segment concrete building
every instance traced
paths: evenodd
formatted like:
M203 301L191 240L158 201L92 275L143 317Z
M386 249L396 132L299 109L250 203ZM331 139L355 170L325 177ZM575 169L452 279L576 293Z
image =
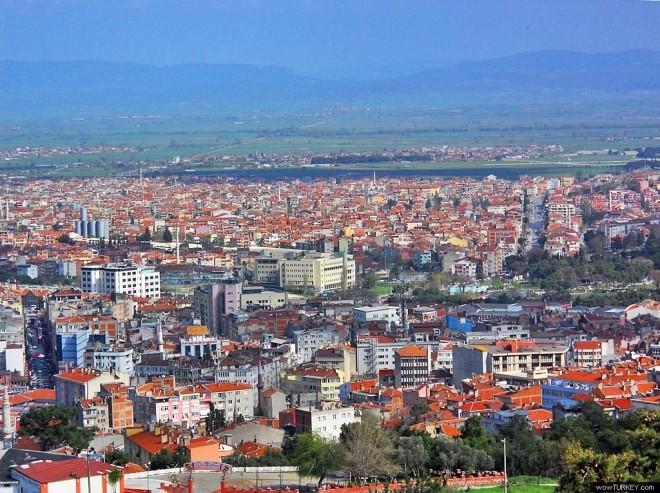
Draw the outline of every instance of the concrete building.
M280 377L280 388L289 395L296 394L311 394L316 396L316 403L325 400L334 400L339 401L339 388L345 381L343 372L339 370L313 364L307 364L288 369L282 371Z
M109 263L104 265L96 264L89 264L81 267L81 291L89 293L99 293L103 294L122 293L141 297L160 298L161 294L160 287L160 273L153 268L143 267L128 263Z
M313 356L312 361L319 365L341 370L347 379L351 379L357 375L356 352L355 348L347 345L337 345L337 346L318 349Z
M319 349L328 346L339 343L341 335L335 324L327 324L311 328L307 328L303 330L297 330L293 332L293 339L296 350L297 361L301 363L311 362L315 354Z
M264 309L277 309L282 308L288 304L290 295L288 293L281 291L262 290L247 292L243 292L240 301L240 306L242 310Z
M96 343L87 347L84 357L84 366L111 371L117 371L130 376L135 376L134 353L133 348L127 348L110 345Z
M197 287L193 294L193 303L196 317L200 319L201 324L205 325L210 329L211 333L217 335L221 333L221 316L232 313L241 308L241 298L243 286L239 280L228 280L221 283L210 284Z
M108 406L105 400L100 398L96 398L92 399L82 399L76 403L76 409L77 413L76 418L76 422L79 427L86 428L95 428L104 433L109 431L109 413Z
M585 368L596 368L603 365L603 346L607 344L605 341L574 341L572 349L572 355L573 363L577 366Z
M335 402L329 402L320 404L319 408L295 408L295 415L296 433L315 433L329 440L338 440L340 436L342 426L362 421L359 412L352 406L348 406L344 407Z
M55 375L54 380L56 394L57 404L72 406L80 399L91 399L97 396L100 390L102 384L113 383L127 383L128 377L124 375L88 368L78 368Z
M397 339L387 336L362 336L358 338L356 349L356 367L358 375L365 376L378 376L382 370L395 370L395 352L411 343L406 339ZM415 343L416 345L427 348L431 351L437 348L439 342L433 341L420 341Z
M7 371L16 372L21 376L25 376L25 347L23 343L15 343L4 341L0 341L0 369Z
M186 428L196 425L208 414L208 408L202 405L201 395L194 386L176 387L169 384L174 384L174 378L167 377L159 381L153 381L147 384L140 386L129 392L129 398L134 404L134 420L139 423L171 423Z
M401 325L401 315L400 310L397 306L382 305L374 306L354 308L353 311L354 324L357 326L377 321L386 321L397 326Z
M350 255L343 253L325 253L305 251L297 251L286 254L285 258L267 257L258 257L254 259L255 284L273 285L283 288L309 290L316 292L351 288L355 286L356 275L355 262Z
M407 345L395 351L394 359L395 363L394 374L396 388L410 388L428 381L431 368L431 361L429 348L415 345Z
M107 493L111 488L107 476L118 467L94 460L89 461L84 458L73 457L68 460L62 461L41 460L28 463L11 469L11 478L18 482L17 492L24 493ZM113 488L113 493L124 493L124 481L121 477Z
M253 402L257 403L259 398L258 393L258 387L260 376L263 382L264 388L274 387L278 386L281 364L278 359L274 359L259 357L251 357L234 354L219 361L215 369L214 378L216 383L245 383L250 384L253 390Z
M256 404L254 400L253 385L246 383L224 383L208 383L196 386L196 388L201 397L202 402L208 406L212 404L215 410L224 411L227 423L235 422L239 414L245 418L253 417Z
M460 387L463 380L485 373L522 374L535 369L547 369L564 366L567 362L568 347L561 345L538 345L532 341L498 341L492 344L482 344L454 345L453 350L453 382L456 387Z
M220 351L221 352L225 344L229 342L228 340L212 336L198 335L188 335L180 338L181 355L192 358L204 358L208 351L213 355L214 355Z
M286 393L279 389L272 387L261 391L261 397L260 410L263 415L270 418L278 418L280 413L281 412L288 408L287 397Z

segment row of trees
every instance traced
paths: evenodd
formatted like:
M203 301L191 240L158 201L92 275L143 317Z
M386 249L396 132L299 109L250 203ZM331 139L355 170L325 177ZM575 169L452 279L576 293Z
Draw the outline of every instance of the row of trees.
M356 482L364 482L374 479L390 481L396 478L422 478L427 476L429 470L445 471L450 470L483 471L492 470L495 464L494 459L485 452L474 447L461 439L453 440L442 437L433 438L427 433L410 431L403 427L392 433L386 431L374 421L367 419L361 422L343 426L339 441L331 441L314 434L305 434L297 435L287 443L284 449L284 457L288 458L290 464L298 466L301 475L319 478L319 486L331 471L343 471L349 475L349 480Z

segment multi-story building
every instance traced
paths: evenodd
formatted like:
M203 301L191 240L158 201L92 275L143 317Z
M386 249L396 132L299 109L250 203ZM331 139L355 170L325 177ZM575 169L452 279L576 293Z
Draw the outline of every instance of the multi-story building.
M54 380L56 394L57 404L72 406L81 399L91 399L96 397L100 390L102 384L113 383L127 383L127 376L111 372L103 371L90 368L76 368L71 370L55 375Z
M51 341L55 360L61 363L66 367L80 367L85 365L85 352L89 342L99 341L104 343L117 335L117 322L114 318L105 316L79 315L55 318L53 325L51 332Z
M102 432L107 432L109 429L109 415L108 406L105 400L100 398L96 398L92 399L82 399L76 403L76 408L77 412L76 419L78 426L85 428L96 428Z
M354 324L357 326L376 321L385 321L398 326L401 324L401 315L400 310L397 306L380 305L378 306L374 306L354 308L353 313Z
M214 375L216 383L228 382L231 383L246 383L251 385L253 389L253 402L258 402L258 385L261 377L264 388L277 387L280 371L282 367L280 360L276 358L255 357L248 354L232 353L231 355L219 361L216 366Z
M375 376L379 375L382 370L395 370L395 352L410 343L407 339L397 339L387 336L360 336L357 342L356 349L356 355L357 373L364 376L368 375ZM416 345L427 348L431 351L438 346L438 342L434 341L416 341Z
M193 297L195 316L199 318L202 324L210 328L211 333L216 335L221 333L221 316L232 313L241 308L242 283L237 280L227 280L220 283L210 284L197 287L194 292Z
M356 353L355 348L347 345L337 345L337 346L318 349L315 353L312 359L314 363L324 366L341 370L347 379L351 379L357 374L356 363Z
M286 258L258 257L254 259L254 279L257 284L274 285L285 288L312 290L316 292L350 288L355 286L356 275L355 262L350 254L338 253L303 252L290 252Z
M242 310L267 309L277 309L285 307L289 301L290 297L288 293L283 291L277 291L265 290L260 287L262 289L251 291L244 291L241 296L240 305Z
M320 326L293 331L293 339L296 350L297 359L299 363L311 362L317 350L323 347L339 343L341 335L337 329L336 325L327 323Z
M104 265L98 264L89 264L81 267L81 291L89 293L100 293L104 294L121 293L144 297L157 298L161 297L160 284L160 273L153 268L147 267L142 267L129 263L109 263Z
M85 352L84 361L85 366L111 371L118 371L124 374L131 376L135 375L134 352L132 348L127 348L110 345L97 343L88 346Z
M192 358L202 358L209 354L214 355L220 353L229 342L228 340L213 336L203 335L188 335L180 338L181 355Z
M443 369L450 373L452 372L453 350L453 345L446 343L440 343L437 350L432 355L432 370L438 370Z
M342 406L338 403L332 402L321 404L320 408L314 409L309 407L299 408L295 408L295 413L296 433L315 433L329 440L338 440L340 436L343 425L347 425L361 421L361 417L353 406Z
M158 379L129 391L129 398L134 402L134 420L139 423L168 423L180 425L184 428L194 426L208 414L208 408L202 404L201 395L195 386L175 387L173 377Z
M240 415L246 418L253 416L256 404L254 398L253 385L246 383L207 383L197 386L196 388L201 397L202 402L208 407L212 404L215 410L222 411L225 413L225 418L228 423L235 421Z
M597 368L603 365L604 361L604 354L606 351L607 341L574 341L573 344L572 351L573 363L577 366L585 368Z
M297 367L288 369L282 371L280 377L280 388L288 394L313 394L317 397L316 401L327 400L339 400L339 388L344 382L344 373L340 370L335 369L313 364L304 364Z
M515 341L500 341L490 344L476 344L454 345L453 350L453 378L455 387L460 387L463 380L485 373L520 374L537 369L547 369L564 366L567 362L568 347L561 345L538 345L533 341Z
M394 375L396 388L409 388L428 381L431 367L431 363L429 348L415 345L407 345L395 351L394 359L395 363Z
M101 385L100 397L104 399L108 407L108 425L111 430L121 430L134 426L133 407L133 402L128 399L128 387L122 384L111 383Z

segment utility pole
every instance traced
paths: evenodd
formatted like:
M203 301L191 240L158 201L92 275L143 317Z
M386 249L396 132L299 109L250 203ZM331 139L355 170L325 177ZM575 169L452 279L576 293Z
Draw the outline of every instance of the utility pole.
M506 442L506 438L503 438L502 441L503 445L504 459L504 493L508 493L508 482L507 467L507 463Z

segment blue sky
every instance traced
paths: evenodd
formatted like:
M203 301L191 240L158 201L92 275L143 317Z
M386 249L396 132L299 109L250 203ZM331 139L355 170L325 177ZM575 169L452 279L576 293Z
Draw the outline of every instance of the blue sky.
M629 0L306 0L0 0L0 60L75 60L88 59L168 65L191 62L278 65L307 73L358 72L364 67L396 67L405 72L412 67L429 68L459 61L491 58L544 49L566 49L593 53L642 48L660 50L660 37L657 30L660 19L660 2Z

